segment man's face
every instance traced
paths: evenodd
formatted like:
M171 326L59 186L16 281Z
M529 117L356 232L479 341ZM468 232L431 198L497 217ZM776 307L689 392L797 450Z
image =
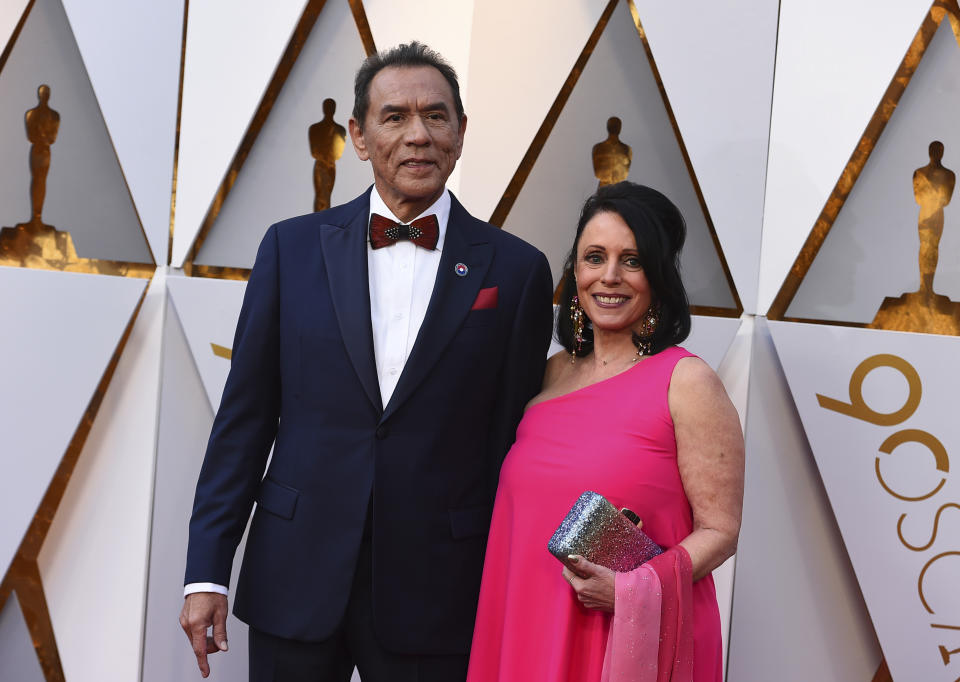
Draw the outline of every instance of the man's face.
M369 104L362 132L356 120L350 118L349 127L352 141L360 160L371 160L377 189L387 206L402 220L407 221L419 215L439 197L461 153L467 117L458 122L451 88L441 73L431 66L412 67L387 67L378 72L369 85Z

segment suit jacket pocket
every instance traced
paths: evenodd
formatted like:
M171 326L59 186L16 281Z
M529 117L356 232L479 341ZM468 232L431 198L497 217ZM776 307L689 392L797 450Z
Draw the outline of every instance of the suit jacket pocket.
M297 490L267 477L262 480L257 499L258 507L275 515L288 520L293 518L299 494Z
M489 529L491 510L488 506L449 510L451 532L454 539L463 539L486 534Z

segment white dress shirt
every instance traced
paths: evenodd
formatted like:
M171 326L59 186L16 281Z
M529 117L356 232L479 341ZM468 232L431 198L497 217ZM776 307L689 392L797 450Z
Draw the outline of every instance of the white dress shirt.
M451 202L449 192L444 190L440 198L425 211L414 219L431 214L438 216L439 237L435 251L431 251L403 240L391 246L374 250L367 245L369 291L374 352L383 408L389 402L423 322L434 287L448 222ZM370 211L400 223L373 188L370 200Z
M400 241L393 245L374 250L367 241L368 281L375 360L383 408L388 404L420 330L434 287L448 223L451 203L449 191L445 189L440 197L428 208L409 222L426 215L435 214L438 220L439 236L436 249L432 251L419 247L408 241ZM401 223L386 205L374 186L370 196L370 213L376 213L396 222ZM228 595L227 587L213 583L190 583L184 587L184 596L197 592L213 592Z

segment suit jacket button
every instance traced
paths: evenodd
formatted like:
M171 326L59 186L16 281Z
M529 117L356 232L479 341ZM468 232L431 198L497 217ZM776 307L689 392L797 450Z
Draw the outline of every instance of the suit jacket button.
M388 435L389 431L386 426L380 425L382 426L378 426L375 432L375 435L378 440L384 440Z

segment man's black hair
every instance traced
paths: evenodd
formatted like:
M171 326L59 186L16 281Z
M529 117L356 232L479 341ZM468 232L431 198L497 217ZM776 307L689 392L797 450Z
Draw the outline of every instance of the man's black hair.
M374 77L383 69L389 67L412 67L427 66L435 68L440 72L451 87L458 124L464 119L464 110L460 94L459 84L455 70L438 52L419 42L414 41L408 44L401 44L388 50L371 55L363 63L357 72L355 79L355 101L352 115L362 131L369 105L369 88Z

